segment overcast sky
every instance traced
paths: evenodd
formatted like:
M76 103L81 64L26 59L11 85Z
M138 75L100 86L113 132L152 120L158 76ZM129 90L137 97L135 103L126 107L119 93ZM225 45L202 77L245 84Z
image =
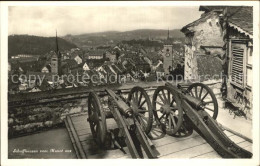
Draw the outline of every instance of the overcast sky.
M181 28L187 24L199 18L202 13L198 11L198 7L159 7L153 6L147 7L135 6L123 7L117 6L101 7L103 6L95 7L91 6L87 7L74 7L70 6L58 7L48 6L38 7L19 6L15 7L9 7L9 14L8 19L9 25L9 35L14 34L25 34L41 36L54 36L57 28L59 37L68 34L79 34L106 31L123 31L139 29L174 29Z

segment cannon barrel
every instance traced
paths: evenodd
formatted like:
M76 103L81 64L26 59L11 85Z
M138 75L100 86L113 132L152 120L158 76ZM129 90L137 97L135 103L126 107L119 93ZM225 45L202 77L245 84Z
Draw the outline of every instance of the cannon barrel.
M126 116L131 116L133 111L132 110L120 97L116 95L116 93L109 89L105 89L105 90L108 94L113 100L121 113Z
M171 84L171 83L168 82L164 85L167 86L174 90L177 96L178 93L180 97L183 100L187 101L192 107L196 109L200 109L202 108L202 104L201 100L198 99L187 94L183 91L183 89L178 88L178 87Z

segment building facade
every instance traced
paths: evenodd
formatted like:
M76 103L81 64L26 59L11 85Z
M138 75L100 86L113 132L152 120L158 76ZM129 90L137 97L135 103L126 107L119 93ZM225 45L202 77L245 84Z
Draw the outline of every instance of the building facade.
M51 63L51 73L56 74L58 74L58 57L56 53L52 52Z
M168 45L164 45L164 47L162 51L163 61L163 65L164 73L166 74L170 74L171 70L172 72L173 62L173 46L170 44L166 44Z
M221 90L226 103L229 103L238 108L237 110L243 115L249 117L251 116L252 100L252 89L253 91L252 83L253 79L252 70L253 40L253 8L246 6L231 6L227 7L221 6L200 6L199 10L204 12L199 19L185 26L180 30L186 35L185 46L185 79L191 79L195 77L197 78L204 74L212 76L222 74L221 77L223 83Z
M181 30L185 35L185 44L184 77L185 80L204 80L204 76L212 77L215 75L220 75L222 70L221 61L217 56L222 56L224 52L222 48L224 43L223 38L221 26L219 22L219 13L214 12L210 12L203 15L198 19L182 28Z

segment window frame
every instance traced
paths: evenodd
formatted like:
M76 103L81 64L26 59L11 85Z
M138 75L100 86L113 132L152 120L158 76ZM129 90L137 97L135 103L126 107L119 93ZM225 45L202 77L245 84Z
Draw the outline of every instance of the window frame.
M246 85L247 77L247 76L245 77L246 72L247 74L246 68L247 70L247 55L248 51L247 42L246 40L230 40L229 52L230 62L229 72L230 76L230 83L241 89L245 89L247 84ZM234 45L238 45L237 46L244 49L243 55L242 74L243 74L242 77L243 77L242 80L242 85L241 85L236 82L232 80L232 70L234 59L233 61L234 57L233 52L232 53L233 47Z

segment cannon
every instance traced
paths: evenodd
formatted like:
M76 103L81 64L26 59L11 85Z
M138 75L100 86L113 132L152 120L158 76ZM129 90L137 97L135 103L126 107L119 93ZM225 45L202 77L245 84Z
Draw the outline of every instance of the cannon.
M209 143L218 154L224 158L251 158L252 154L237 145L231 140L226 136L222 129L218 124L216 120L218 113L218 105L217 100L214 94L210 88L206 85L201 83L185 84L179 84L176 86L166 82L165 86L161 86L156 89L153 98L152 104L153 104L155 120L156 119L159 121L160 127L163 131L170 135L177 137L181 137L188 136L195 130Z
M143 153L141 147L143 148L148 158L157 158L158 152L152 147L154 147L147 135L150 131L152 127L152 121L153 115L151 102L148 95L143 88L138 87L134 87L130 92L127 100L120 95L118 95L113 91L109 89L104 89L108 96L108 105L109 111L104 110L98 96L96 92L90 92L88 100L88 112L89 116L88 120L90 124L91 131L94 139L97 144L104 148L108 144L110 145L112 141L115 146L123 150L124 143L127 146L132 158L143 158ZM118 126L118 130L112 130L108 131L107 128L106 119L110 118L114 118Z
M151 101L146 91L140 87L136 87L132 88L126 100L118 91L117 95L114 91L105 88L105 92L108 97L108 111L105 110L96 92L90 92L88 99L88 119L93 137L96 143L102 147L106 147L107 144L111 145L111 141L117 147L123 150L123 146L127 146L132 158L143 158L143 151L150 158L155 158L159 155L151 140L159 139L167 135L180 138L190 136L195 131L202 136L217 153L224 158L251 158L253 154L240 147L227 137L219 125L216 120L218 115L218 102L213 92L207 85L200 83L171 85L173 84L167 83L164 86L160 86L155 90ZM108 130L106 122L108 118L114 118L118 127L118 130Z

